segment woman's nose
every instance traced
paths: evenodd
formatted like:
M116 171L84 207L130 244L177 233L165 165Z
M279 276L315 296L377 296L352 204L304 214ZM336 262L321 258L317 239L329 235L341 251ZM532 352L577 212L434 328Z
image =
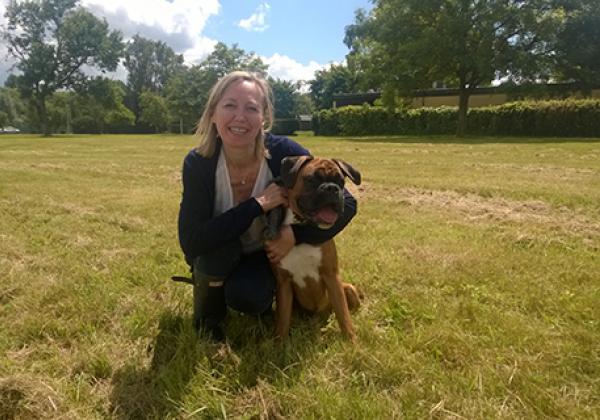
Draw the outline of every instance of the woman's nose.
M242 108L239 108L235 110L234 117L237 120L245 119L246 118L246 114Z

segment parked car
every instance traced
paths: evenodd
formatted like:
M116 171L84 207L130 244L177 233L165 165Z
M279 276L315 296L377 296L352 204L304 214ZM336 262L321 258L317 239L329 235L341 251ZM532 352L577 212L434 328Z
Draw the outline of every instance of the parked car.
M6 126L8 127L4 127L0 128L0 134L16 134L20 133L20 130L17 128L10 126Z

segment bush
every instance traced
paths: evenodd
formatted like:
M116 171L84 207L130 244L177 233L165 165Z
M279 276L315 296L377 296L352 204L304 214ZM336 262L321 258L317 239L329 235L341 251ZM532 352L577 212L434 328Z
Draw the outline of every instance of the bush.
M76 134L85 133L91 133L95 134L100 133L100 127L98 123L97 118L87 115L82 115L77 117L72 120L72 129L73 133L78 133Z
M313 130L316 135L336 135L340 134L339 126L338 121L338 114L340 110L345 108L339 108L337 109L328 109L322 110L313 114L312 122L313 124Z
M295 131L299 130L299 120L292 118L285 119L275 119L271 132L278 135L289 135L294 134Z
M509 103L492 108L493 114L483 108L470 110L468 117L469 125L469 132L474 134L495 135L504 135L553 136L572 137L576 136L587 137L600 137L600 100L553 100L551 101L530 101Z
M508 103L498 106L470 109L467 118L467 130L468 134L499 136L507 135L522 136L600 137L600 100L590 99L576 100L529 101ZM316 135L341 135L345 136L368 135L413 135L436 134L455 134L457 129L458 107L422 108L393 111L383 107L363 105L318 111L313 117L313 126Z

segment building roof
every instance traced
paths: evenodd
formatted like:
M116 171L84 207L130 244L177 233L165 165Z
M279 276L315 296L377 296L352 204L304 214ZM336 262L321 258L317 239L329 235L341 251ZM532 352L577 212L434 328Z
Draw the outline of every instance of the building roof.
M497 86L479 87L474 88L470 95L495 94L513 94L524 93L531 90L542 89L548 93L557 93L573 91L579 91L587 89L600 89L600 87L586 87L577 83L550 83L552 84L526 85L512 85L506 84ZM352 105L372 104L381 97L381 92L367 92L365 93L342 93L333 95L333 99L337 107ZM413 91L412 96L416 98L423 97L458 96L460 91L458 88L432 88L430 89L421 89Z

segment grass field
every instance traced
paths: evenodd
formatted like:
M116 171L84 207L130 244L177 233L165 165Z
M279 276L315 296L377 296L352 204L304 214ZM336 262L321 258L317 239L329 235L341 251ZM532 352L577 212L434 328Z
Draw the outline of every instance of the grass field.
M114 418L328 418L346 419L423 418L512 419L551 418L600 419L600 140L409 138L323 138L301 135L295 138L317 155L344 158L362 171L364 184L353 190L359 201L359 214L337 240L344 278L364 289L365 304L353 315L359 338L354 347L342 338L335 319L295 318L290 339L282 346L273 340L273 322L230 312L227 323L229 346L216 346L196 337L191 327L191 287L169 281L172 274L187 274L176 236L181 161L195 141L187 136L0 137L0 418L50 418L73 419Z

